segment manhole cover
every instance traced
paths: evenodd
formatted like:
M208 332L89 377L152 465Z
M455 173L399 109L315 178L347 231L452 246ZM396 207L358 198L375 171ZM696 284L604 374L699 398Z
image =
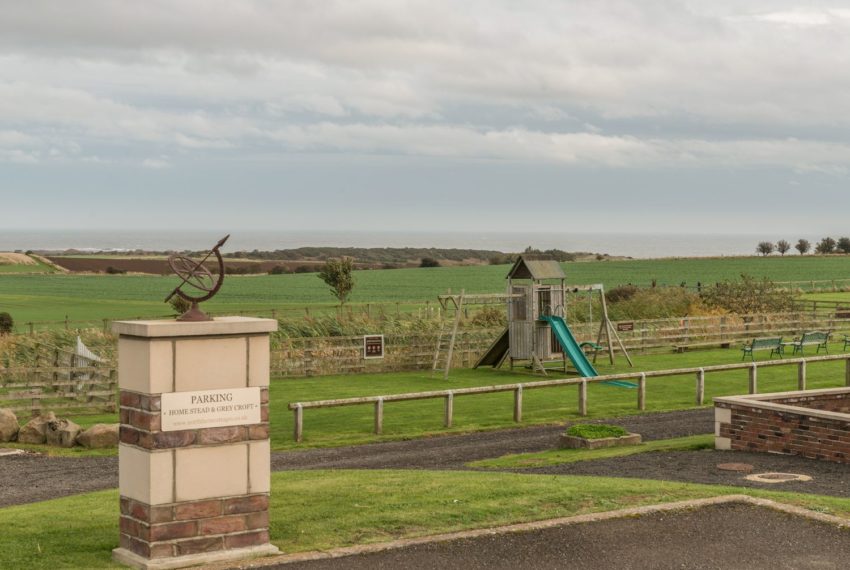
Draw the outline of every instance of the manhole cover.
M754 469L753 465L744 463L725 463L721 464L717 464L717 468L724 471L728 471L744 473L751 473Z
M810 476L800 474L782 473L763 473L759 474L748 475L745 479L751 481L763 483L782 483L786 482L799 481L803 482L812 480Z

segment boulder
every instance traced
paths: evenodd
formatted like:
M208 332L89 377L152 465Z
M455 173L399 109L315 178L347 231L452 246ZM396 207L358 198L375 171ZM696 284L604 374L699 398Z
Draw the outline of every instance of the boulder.
M96 424L81 433L77 438L77 443L87 448L95 449L117 447L119 440L119 430L120 424Z
M19 431L19 424L16 416L10 409L0 409L0 442L7 442L14 441Z
M76 444L76 440L82 429L78 424L66 419L58 419L47 423L46 436L46 442L48 445L68 448L72 447Z
M53 412L49 412L34 418L22 427L18 433L18 443L41 444L45 443L46 439L47 423L57 420Z

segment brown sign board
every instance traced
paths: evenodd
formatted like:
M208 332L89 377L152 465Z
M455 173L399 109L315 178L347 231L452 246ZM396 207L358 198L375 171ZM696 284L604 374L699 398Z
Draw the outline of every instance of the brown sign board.
M618 322L616 329L619 332L629 332L634 331L634 322Z
M366 335L364 338L364 352L363 359L378 359L384 357L384 335Z

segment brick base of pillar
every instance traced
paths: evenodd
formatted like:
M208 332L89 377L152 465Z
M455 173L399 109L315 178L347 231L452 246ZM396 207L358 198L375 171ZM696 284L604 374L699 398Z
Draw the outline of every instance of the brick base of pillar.
M278 549L269 543L269 494L257 494L229 498L211 499L152 506L121 496L120 547L113 551L113 560L133 567L146 569L163 568L178 568L200 563L244 558L254 555L278 554Z

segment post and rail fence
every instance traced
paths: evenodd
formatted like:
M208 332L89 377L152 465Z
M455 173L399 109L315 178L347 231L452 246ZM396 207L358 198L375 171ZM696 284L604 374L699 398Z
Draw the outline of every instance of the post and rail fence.
M441 399L445 400L443 426L449 429L453 423L454 398L458 396L514 392L513 418L516 423L522 422L523 404L523 392L528 390L567 386L578 386L578 415L587 416L587 386L592 383L608 382L618 380L637 380L637 410L644 411L646 407L646 387L648 378L693 375L695 379L695 404L702 407L705 396L705 378L707 373L737 370L747 370L748 390L750 394L758 393L758 369L779 366L797 366L797 388L805 391L807 370L809 363L836 361L845 361L844 384L850 387L850 354L840 354L790 359L649 371L612 374L588 378L567 378L488 386L340 399L289 403L289 408L294 414L294 440L302 443L304 430L304 410L311 409L364 405L374 405L374 434L381 435L383 428L384 408L386 403L430 399Z

